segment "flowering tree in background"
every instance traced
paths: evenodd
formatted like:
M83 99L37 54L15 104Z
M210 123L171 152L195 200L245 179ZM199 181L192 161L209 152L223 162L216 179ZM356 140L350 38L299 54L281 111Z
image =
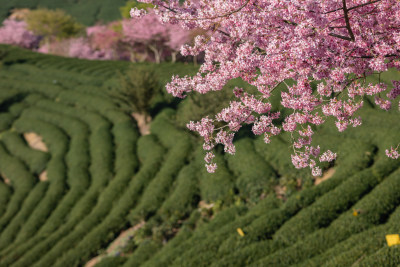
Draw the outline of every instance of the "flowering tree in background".
M186 29L200 28L212 32L211 37L197 36L193 46L184 46L181 50L182 55L196 55L204 51L206 60L195 77L172 77L172 81L167 85L167 90L175 96L182 97L192 91L203 93L222 89L229 80L239 77L258 88L258 93L253 95L239 87L234 90L237 99L213 118L207 117L198 122L192 122L188 124L189 129L196 131L204 138L204 149L209 151L205 157L207 169L212 173L217 167L212 160L214 156L211 151L218 144L224 145L226 153L235 154L235 148L232 142L235 134L244 124L252 124L252 132L257 135L264 135L265 142L269 143L271 137L283 131L291 133L293 144L292 162L296 168L311 168L313 176L322 175L316 162L333 161L337 155L329 151L322 153L319 148L311 145L312 137L314 133L311 126L323 124L329 116L334 117L339 131L343 131L349 126L355 127L361 124L361 118L355 116L355 112L363 106L363 97L367 95L375 96L375 103L384 109L389 109L392 100L400 94L399 82L393 82L393 88L383 98L383 92L388 89L386 84L380 83L374 85L366 82L367 75L378 75L389 68L400 68L400 0L329 0L325 1L305 0L232 0L228 1L214 0L181 1L177 0L140 0L155 5L154 13L165 23L177 24ZM285 117L282 127L273 122L281 116L279 112L271 112L270 96L276 88L283 85L288 89L281 93L281 104L293 112ZM141 16L146 12L138 9L131 9L131 16ZM400 156L395 148L386 154L395 158ZM292 86L285 83L289 78L296 81ZM215 123L225 123L222 127L216 128ZM312 82L318 84L315 91L311 86Z
M155 61L156 63L160 63L162 59L163 53L166 49L166 44L168 40L168 29L165 25L161 24L157 16L153 12L139 19L132 19L124 20L122 24L123 26L124 39L134 47L137 46L147 48L153 52Z
M155 62L160 63L166 55L171 54L174 62L176 58L176 53L182 45L190 41L190 32L181 28L176 25L164 24L161 23L158 17L155 13L150 11L150 13L140 18L124 20L122 23L124 39L127 42L134 48L143 53L147 53L147 48L153 53Z
M118 45L122 37L122 33L118 32L112 28L117 28L116 23L111 23L108 25L98 25L89 27L85 30L89 39L88 41L91 45L93 49L100 51L111 59L112 58L117 59L116 50L117 52Z
M112 59L113 55L112 51L110 50L106 51L98 50L93 49L91 45L86 38L80 37L80 38L69 39L69 56L78 58L96 60L94 59L101 60L108 60Z
M40 38L27 29L27 25L24 21L20 21L12 19L6 19L3 23L3 25L0 29L0 43L14 45L30 49L36 48L39 44Z
M190 42L191 40L191 32L182 28L177 25L169 25L168 28L168 33L169 39L166 43L169 49L171 54L171 58L172 62L176 62L176 57L177 55L180 51L181 46Z

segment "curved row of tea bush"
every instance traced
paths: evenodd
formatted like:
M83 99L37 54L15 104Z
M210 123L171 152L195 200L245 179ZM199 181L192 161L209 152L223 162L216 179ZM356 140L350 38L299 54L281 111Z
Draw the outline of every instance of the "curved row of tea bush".
M110 87L118 86L117 71L123 73L130 63L83 61L43 55L0 45L4 52L0 62L0 266L82 266L98 255L97 266L287 266L291 265L308 266L379 266L400 264L398 247L387 248L384 235L398 232L399 179L398 162L386 158L383 150L398 142L398 115L394 112L381 112L368 106L360 113L365 119L363 126L338 134L331 124L317 129L315 138L322 150L330 149L338 153L338 159L332 164L323 165L326 180L317 185L308 171L294 169L290 161L289 139L284 135L276 138L267 146L261 138L249 137L244 130L236 140L237 152L235 156L225 155L218 146L215 161L219 164L216 173L210 176L204 168L204 152L197 137L182 127L182 114L187 108L187 103L173 101L160 93L152 110L151 135L140 136L135 122L109 94ZM180 65L159 64L137 64L138 69L155 68L163 83L172 74L190 74L195 68ZM31 131L42 137L48 151L38 151L29 146L23 135ZM126 235L125 230L131 233L122 241L117 237ZM46 181L40 174L47 172Z

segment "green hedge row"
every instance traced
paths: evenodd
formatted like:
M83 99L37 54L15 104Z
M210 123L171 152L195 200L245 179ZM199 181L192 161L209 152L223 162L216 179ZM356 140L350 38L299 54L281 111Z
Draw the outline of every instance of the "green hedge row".
M218 166L216 172L211 175L208 173L205 167L204 157L205 155L204 151L199 150L195 158L199 171L199 186L201 197L204 201L209 202L215 202L219 201L226 202L231 202L234 194L235 188L235 178L228 168L227 164L224 157L218 152L213 160Z
M214 238L200 242L192 242L195 244L190 251L194 251L190 256L182 257L182 263L185 259L189 262L197 257L201 257L204 261L203 266L210 264L217 258L222 257L221 261L215 261L215 266L223 265L228 266L236 264L245 264L250 262L265 255L269 246L271 251L281 248L282 244L272 244L270 240L262 241L271 237L274 232L288 219L301 208L310 204L319 196L332 189L338 184L336 183L326 183L326 186L321 185L304 190L300 194L289 199L282 208L281 210L271 210L259 215L255 218L250 219L247 223L240 224L240 220L225 231L232 236L228 238L220 232L216 235L218 239ZM209 255L211 260L206 261L202 255L196 255L195 251L205 249L211 245L207 242L217 242L214 246L219 247L219 251L213 256ZM351 166L346 166L336 172L335 176L339 176L353 173L359 171ZM236 227L242 227L246 234L246 238L241 238L236 232ZM364 150L357 159L366 164L370 159L364 159ZM341 180L332 176L332 181ZM232 255L232 251L238 254ZM224 241L224 244L219 244Z
M7 186L4 182L5 181L1 179L0 184L0 218L1 218L5 211L7 207L7 204L11 196L12 192L11 187Z
M247 264L247 258L252 258L256 253L260 254L260 251L245 249L256 242L258 244L263 242L262 240L275 231L274 226L277 227L282 224L283 217L278 211L279 201L272 195L261 201L244 215L237 218L214 232L212 236L196 242L196 244L185 257L182 257L181 262L186 258L190 264L197 262L204 261L200 266L206 266L210 265L221 266L230 266L235 265L239 266ZM203 255L195 255L196 250L204 250L209 246L215 248L212 254L208 253L209 259L204 259ZM245 234L244 238L237 233L237 228L241 228ZM264 244L262 255L266 254L266 247ZM240 254L243 252L247 254ZM248 254L250 251L251 255Z
M0 113L0 132L4 131L10 128L12 123L13 122L15 118L12 114L8 113Z
M180 171L176 179L173 191L170 194L163 203L158 211L163 221L167 222L169 221L174 223L179 220L188 217L192 213L193 209L197 207L198 202L200 198L199 193L198 182L198 178L197 176L198 170L194 164L190 164L183 167Z
M62 90L60 87L55 84L43 83L35 83L31 81L8 79L3 77L0 81L0 87L15 90L21 93L39 93L44 95L50 98L56 98L56 97Z
M131 124L129 125L130 121L126 121L119 126L112 130L115 134L116 132L119 136L115 141L117 148L117 154L116 152L117 160L121 162L115 165L124 166L128 166L133 162L137 161L125 156L133 154L135 153L129 152L134 146L124 143L124 139L130 139L134 138L137 134L135 129ZM74 210L77 212L72 211L69 217L70 220L68 225L60 230L56 233L52 235L52 242L58 241L62 237L67 233L70 228L82 218L82 214L87 214L88 209L91 205L95 204L95 200L98 193L93 190L89 196L85 196L85 205L79 205L81 206ZM121 175L119 176L124 176L121 169ZM125 150L128 150L128 152L124 153ZM34 252L29 255L33 256ZM119 149L122 153L118 153ZM128 129L128 132L123 129ZM117 192L121 190L115 190ZM41 248L43 248L44 243ZM117 180L117 178L113 178Z
M270 193L273 187L273 185L277 183L277 176L271 166L266 162L255 152L254 145L251 139L247 138L243 138L236 142L235 141L236 151L235 157L228 155L226 158L229 168L233 173L237 177L235 183L241 197L252 202L258 202L262 194Z
M103 97L96 96L90 95L75 91L64 91L59 94L59 97L60 101L70 104L76 107L76 108L80 108L89 109L97 111L101 110L103 112L115 109L116 107L112 101Z
M0 171L3 177L7 177L10 181L13 189L13 194L11 197L6 210L2 217L0 219L0 232L2 232L9 223L20 210L25 200L29 193L34 187L37 181L37 180L29 171L26 167L20 160L16 158L11 156L6 149L2 142L0 142Z
M141 163L141 167L137 174L132 178L128 184L127 188L122 195L117 201L112 209L105 219L97 226L92 229L80 242L76 247L63 256L64 260L57 263L61 266L64 264L74 264L71 262L84 262L90 259L90 257L94 256L107 244L114 239L117 234L126 226L127 220L126 216L129 214L130 209L136 205L144 189L155 175L157 171L160 167L164 158L164 150L157 142L153 136L149 135L140 138L138 142L138 156Z
M156 117L151 126L152 133L156 135L162 145L169 148L164 160L164 163L161 167L156 175L149 184L135 209L130 213L130 221L134 224L141 220L146 220L157 212L160 207L171 191L175 180L180 170L184 165L192 148L192 144L188 136L176 130L172 124L168 122L168 116L165 112ZM173 143L171 138L175 138Z
M28 146L22 137L14 132L6 132L1 135L1 139L4 143L7 149L11 154L20 159L28 166L31 173L36 174L40 174L45 168L50 157L48 153L38 150L33 149Z
M119 266L123 265L126 261L127 260L126 257L116 256L112 256L108 257L102 258L100 262L95 265L97 267L104 267Z
M70 141L70 150L65 158L68 169L68 177L67 182L71 190L66 195L59 203L57 207L53 212L42 228L37 234L51 232L51 229L56 229L63 221L76 202L84 193L89 184L88 170L89 159L88 155L87 132L87 127L82 122L54 113L50 113L43 111L38 108L32 108L24 111L22 116L27 119L32 119L39 118L50 123L61 126L72 138ZM33 241L24 244L20 249L26 249L29 243L30 245L36 244L37 240L31 239Z
M0 235L0 250L2 250L8 246L15 238L22 226L29 218L33 213L36 207L40 202L45 195L48 188L49 184L48 182L40 182L30 191L23 204L16 215L9 221L7 225L2 231Z
M365 223L381 224L377 226L364 231L358 234L351 235L348 239L332 247L323 253L303 262L302 266L320 266L324 263L329 266L343 266L350 265L355 262L380 249L381 247L386 246L385 235L398 232L398 221L400 214L400 208L397 207L395 211L389 215L394 206L388 201L393 201L395 206L399 200L395 198L398 193L395 189L398 182L398 171L389 177L371 192L371 196L368 195L365 200L362 200L356 205L359 210L362 204L366 210L361 210L357 219ZM385 192L390 196L381 197ZM378 213L374 214L372 212L378 209ZM369 205L372 205L372 210L369 209ZM378 198L373 201L371 200L375 197Z
M84 254L93 253L88 251L84 252L81 250L71 249L79 245L80 241L93 229L102 222L103 219L110 213L117 201L126 189L126 185L132 177L137 167L135 163L137 162L136 156L136 143L138 135L136 129L129 121L114 125L113 130L115 138L116 154L116 172L115 176L101 194L90 213L75 226L73 231L67 229L77 223L82 216L72 219L73 215L71 213L71 222L63 226L62 230L52 236L48 243L52 244L52 249L42 256L34 266L49 266L55 264L58 266L70 266L69 262L73 262L80 261ZM99 236L96 236L98 241Z
M125 263L126 266L140 266L148 260L153 257L153 256L162 246L162 244L156 241L150 240L146 240L142 242L141 242L137 249L134 252L128 259Z
M171 266L183 264L185 266L189 266L190 263L184 263L185 260L189 260L191 257L179 258L188 253L190 247L190 255L196 254L195 252L194 245L197 245L199 241L209 238L218 238L215 232L233 221L239 216L245 214L247 209L242 206L232 206L215 215L213 219L208 222L198 223L196 230L192 233L189 231L187 232L182 228L182 234L178 234L172 241L168 242L166 246L152 258L149 261L145 262L143 266ZM218 249L218 247L210 246L207 248L203 247L204 251L199 249L197 252L198 256L205 256L201 258L206 262L210 260L208 257L207 253L213 253L213 251ZM174 242L175 238L182 242ZM198 266L202 266L201 262Z
M384 221L387 216L396 208L399 201L399 193L394 190L393 185L399 184L399 171L388 177L373 190L353 206L353 208L362 212L359 216L353 216L351 208L352 204L347 206L346 210L351 209L347 212L343 210L341 215L328 226L320 229L308 235L304 235L304 239L300 241L292 243L289 247L280 250L260 260L257 264L266 265L285 265L298 263L308 258L310 258L324 251L339 242L346 239L351 235L360 232ZM397 167L393 163L381 162L369 169L363 171L359 174L355 175L356 179L349 179L354 183L353 187L361 187L369 184L372 187L386 176ZM340 198L344 198L353 191L356 190L355 195L358 190L350 187L350 184L343 192L339 198L334 198L330 201L340 202ZM387 171L384 176L378 177L374 175L373 169L380 168L384 165L386 165ZM333 192L326 194L326 196L337 194L334 190ZM275 240L279 242L282 237L278 236Z

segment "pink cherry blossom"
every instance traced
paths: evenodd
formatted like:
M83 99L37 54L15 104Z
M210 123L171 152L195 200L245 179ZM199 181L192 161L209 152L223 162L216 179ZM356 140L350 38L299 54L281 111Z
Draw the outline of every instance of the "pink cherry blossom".
M40 37L35 35L27 29L27 25L25 21L20 21L12 19L7 19L3 21L3 25L0 29L0 43L14 45L30 49L36 48L39 45Z
M387 156L393 159L398 159L400 156L399 152L398 151L398 146L395 148L391 147L390 150L386 149L385 152Z
M328 150L322 154L319 159L320 162L330 162L336 159L336 153L331 152L333 151Z
M212 149L216 143L225 144L227 152L233 152L233 135L245 124L253 124L253 134L264 134L264 140L269 144L273 135L279 134L280 130L291 133L294 152L291 159L296 168L311 168L312 174L320 174L321 170L316 164L316 156L312 152L312 128L323 123L330 117L334 117L338 130L343 131L349 126L359 126L362 121L356 113L363 105L362 98L367 95L376 97L376 104L384 109L389 109L392 100L399 95L399 82L393 81L394 88L387 95L390 100L385 100L380 96L388 89L384 83L368 84L366 78L370 74L380 78L380 73L390 68L400 69L400 1L394 0L331 0L325 1L303 0L232 0L228 1L214 0L183 1L141 0L155 5L154 13L164 23L169 23L180 26L184 29L200 28L210 34L197 36L193 45L182 46L181 53L185 55L197 55L204 52L205 58L198 74L192 77L182 77L174 76L165 89L176 97L184 97L192 91L203 93L220 90L232 79L240 78L256 88L257 92L251 93L241 88L235 88L233 92L238 99L214 116L207 117L207 124L225 123L225 127L213 128L208 124L206 132L203 123L197 124L193 122L189 128L199 132L205 139L205 148ZM291 111L283 120L282 126L275 125L277 115L270 112L275 109L270 103L270 96L276 94L275 89L283 86L280 104ZM337 157L333 152L327 151L320 156L320 161L332 161ZM133 15L140 15L136 10Z

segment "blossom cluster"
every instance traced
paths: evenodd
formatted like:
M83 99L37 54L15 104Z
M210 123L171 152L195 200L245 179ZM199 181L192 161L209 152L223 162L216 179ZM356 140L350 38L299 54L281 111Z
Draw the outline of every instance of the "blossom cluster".
M266 135L265 141L270 143L270 137L282 131L290 132L293 140L293 150L292 161L297 168L310 167L314 176L321 173L316 161L331 161L335 158L333 153L327 151L318 158L317 148L311 146L313 132L312 127L324 123L327 117L334 117L339 131L343 131L350 125L355 127L361 124L361 118L356 115L357 110L363 106L363 96L374 96L376 104L387 111L391 106L391 101L400 94L399 82L393 81L394 88L385 96L381 94L388 88L384 83L370 84L365 77L369 75L379 75L390 68L400 69L400 2L396 0L331 0L325 1L303 0L202 0L190 1L168 0L140 0L155 5L154 13L158 15L162 21L179 25L184 29L202 28L211 35L196 37L193 46L183 46L180 53L195 55L205 51L205 61L195 77L174 77L167 87L168 92L179 97L184 97L192 91L203 93L222 89L229 80L239 78L256 87L258 91L254 96L240 88L236 88L234 93L239 99L213 117L207 117L207 120L189 124L189 129L199 132L205 139L205 146L208 151L217 143L221 143L228 147L227 151L233 152L231 140L242 124L253 124L253 133ZM270 97L274 90L283 84L287 88L281 92L282 99L281 104L293 112L284 118L282 126L275 125L272 121L281 115L271 113ZM209 171L216 171L209 155L206 160ZM290 86L285 83L290 80L297 82ZM141 15L136 11L132 11L132 15ZM211 127L222 123L226 126ZM389 155L398 155L389 151Z
M3 25L0 29L0 43L14 45L19 46L25 48L32 49L37 47L40 41L40 37L35 35L34 33L28 30L26 22L13 19L7 19L3 21Z

